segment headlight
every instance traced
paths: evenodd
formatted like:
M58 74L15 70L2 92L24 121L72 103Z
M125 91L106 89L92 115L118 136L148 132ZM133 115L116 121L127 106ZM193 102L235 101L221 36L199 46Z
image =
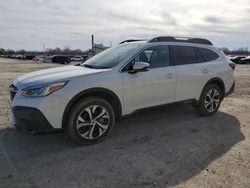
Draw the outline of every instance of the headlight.
M67 83L67 81L65 81L63 82L53 83L44 85L29 87L22 90L22 95L28 97L40 97L49 95L54 92L63 88Z

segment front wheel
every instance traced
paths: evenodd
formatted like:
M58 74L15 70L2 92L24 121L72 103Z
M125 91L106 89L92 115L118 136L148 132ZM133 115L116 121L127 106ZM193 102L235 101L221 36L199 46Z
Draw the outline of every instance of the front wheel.
M197 110L201 115L206 116L212 115L217 112L220 106L221 102L223 98L222 96L222 92L220 88L216 85L214 84L212 84L205 88L204 89L202 93L199 101L196 107Z
M111 131L114 125L115 121L115 117L113 109L111 105L107 101L102 99L98 97L89 97L81 100L76 103L72 108L69 114L67 124L67 132L70 137L74 140L81 144L94 144L104 140Z

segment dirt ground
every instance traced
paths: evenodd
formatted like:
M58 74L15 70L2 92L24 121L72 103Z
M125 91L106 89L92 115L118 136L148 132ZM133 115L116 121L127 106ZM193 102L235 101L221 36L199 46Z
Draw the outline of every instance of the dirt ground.
M161 108L147 110L136 114L117 123L110 137L105 141L96 145L88 146L80 146L71 141L66 134L60 133L49 135L40 135L34 136L26 135L15 130L9 123L9 108L8 103L9 97L8 86L12 80L25 73L58 65L38 63L30 61L19 61L0 58L0 187L92 187L120 187L203 187L250 187L250 65L240 65L236 67L235 75L237 83L235 93L224 100L219 112L211 117L199 117L193 108L186 104L171 105Z

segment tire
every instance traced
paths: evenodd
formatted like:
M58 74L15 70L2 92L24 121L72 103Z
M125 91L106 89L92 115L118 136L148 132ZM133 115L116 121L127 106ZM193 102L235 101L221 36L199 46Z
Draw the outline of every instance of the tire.
M104 140L109 134L113 128L115 123L115 116L114 111L111 105L105 100L101 98L97 97L87 97L82 99L75 104L71 109L68 116L67 121L67 125L66 130L69 136L74 140L80 144L89 145L98 143Z
M219 108L223 98L221 89L215 84L211 84L203 89L202 93L196 107L197 110L201 116L208 116L212 115L217 112Z

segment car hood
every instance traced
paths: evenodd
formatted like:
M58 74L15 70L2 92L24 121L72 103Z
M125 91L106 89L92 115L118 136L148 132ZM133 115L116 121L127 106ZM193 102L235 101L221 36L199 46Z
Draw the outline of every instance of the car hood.
M59 67L46 69L29 73L24 75L17 78L13 83L17 88L38 85L45 84L53 82L57 82L69 80L73 78L82 76L87 75L99 73L102 72L110 70L108 69L92 69L79 66L67 65L69 66L65 66Z

